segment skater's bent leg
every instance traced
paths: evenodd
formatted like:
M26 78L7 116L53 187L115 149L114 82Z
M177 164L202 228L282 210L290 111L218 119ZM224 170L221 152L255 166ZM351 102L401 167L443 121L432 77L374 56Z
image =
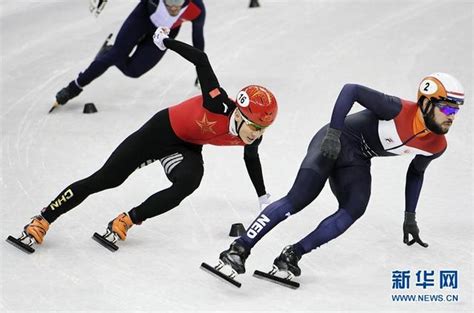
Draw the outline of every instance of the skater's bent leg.
M298 172L297 176L293 185L288 194L283 198L267 206L251 224L244 235L236 240L247 249L251 249L260 239L278 224L289 216L298 212L308 205L320 194L331 171L336 161L321 156L320 146L324 133L324 127L323 130L319 131L313 138L309 145L307 153Z
M250 250L261 238L282 221L291 215L300 211L309 204L317 197L324 186L327 178L322 176L314 170L302 168L299 171L295 181L289 193L284 197L266 207L260 214L250 225L245 234L240 237L237 241L246 248Z
M321 141L325 132L325 127L314 136L309 145L307 153L303 160L294 183L287 196L289 200L293 205L293 209L292 214L296 213L311 203L320 193L333 169L336 161L322 156L320 149Z
M359 218L364 214L370 198L371 184L370 167L355 166L338 169L331 175L330 179L331 189L338 199L339 205L339 209L332 215L323 220L314 231L298 242L294 247L298 254L303 255L337 237L343 233Z
M333 214L322 221L315 230L308 235L293 246L298 255L303 255L337 237L347 230L355 221L351 215L345 210L345 209L341 208Z
M319 195L325 184L327 180L327 175L322 175L318 172L312 169L305 168L301 168L298 172L298 174L293 185L288 193L286 197L292 203L292 207L291 214L295 214L310 204Z
M90 176L74 183L65 188L48 206L43 209L41 213L44 218L50 223L54 222L59 216L67 212L75 207L85 200L89 195L121 185L127 178L140 164L144 162L143 157L147 155L146 149L148 141L146 137L146 131L142 128L125 139L114 151L102 167L96 172ZM136 152L141 150L141 154Z
M117 67L125 76L133 78L137 78L141 76L147 72L155 66L161 59L164 55L166 51L159 50L153 42L152 36L147 35L145 39L138 45L133 55L126 59L126 61L117 65Z
M168 175L168 177L172 182L172 186L152 195L141 204L128 212L134 224L139 224L147 219L164 213L174 208L180 204L182 200L194 192L199 187L204 171L201 154L199 152L187 152L182 154L184 159L175 167L171 171Z
M282 221L289 216L293 206L289 201L287 196L272 203L265 208L253 222L249 226L244 234L236 240L240 244L248 250L250 250L261 238Z
M118 33L112 48L105 53L98 55L85 71L80 73L76 81L82 87L87 85L100 76L110 67L114 65L124 64L127 60L129 55L137 44L140 38L150 31L150 29L153 25L147 15L146 3L140 2L124 22Z

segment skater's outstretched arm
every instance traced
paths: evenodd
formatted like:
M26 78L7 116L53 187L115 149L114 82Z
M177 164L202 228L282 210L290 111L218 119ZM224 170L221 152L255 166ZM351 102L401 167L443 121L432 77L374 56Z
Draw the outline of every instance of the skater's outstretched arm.
M402 107L400 99L357 84L346 84L342 89L336 101L332 114L330 125L331 128L341 130L343 127L345 118L353 106L354 102L357 102L375 114L381 119L386 120L393 119L400 112Z
M428 244L424 242L420 239L418 226L415 219L416 213L415 213L420 193L422 188L425 170L432 160L437 158L443 154L445 150L430 156L418 155L413 159L409 166L406 177L405 198L405 220L403 226L403 234L404 232L403 240L407 245L411 245L416 242L417 243L424 247L428 247ZM413 236L413 240L409 240L409 235Z
M392 119L398 115L402 108L401 99L396 97L387 95L372 89L360 85L352 84L345 84L338 97L334 106L330 123L327 133L321 145L321 151L323 156L332 159L337 159L340 152L341 146L339 137L340 137L346 117L355 102L359 103L366 108L374 113L379 119L386 120Z
M245 146L244 151L244 159L246 166L247 171L250 178L253 184L259 198L266 195L266 191L264 182L262 169L260 160L258 152L258 146L262 140L262 137L250 145Z
M406 177L405 198L405 212L415 212L417 204L423 183L424 173L431 161L437 158L443 154L445 150L444 151L431 155L432 156L416 155L415 157L409 165Z
M176 52L187 60L195 65L197 70L199 79L202 87L207 84L207 89L211 89L219 87L218 80L214 73L211 65L207 56L205 52L185 43L174 39L166 38L162 41L167 48Z
M224 89L220 86L217 78L213 70L206 53L192 46L177 40L169 38L164 38L162 42L165 47L176 52L195 65L203 97L203 106L207 109L214 113L229 115L235 105L228 97ZM227 105L223 105L224 102Z

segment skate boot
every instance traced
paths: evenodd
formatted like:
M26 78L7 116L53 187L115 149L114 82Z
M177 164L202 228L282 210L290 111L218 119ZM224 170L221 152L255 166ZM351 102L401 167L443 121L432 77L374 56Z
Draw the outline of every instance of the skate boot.
M231 266L233 270L239 274L245 273L245 262L251 251L248 251L240 244L236 241L231 244L229 249L224 251L220 254L219 259L225 264Z
M302 256L297 254L293 246L290 245L285 247L279 256L275 259L273 263L272 268L269 272L265 272L258 270L255 271L253 275L254 276L260 279L263 279L273 283L279 284L289 288L296 289L300 287L299 283L291 280L296 276L301 276L301 271L298 266L298 262ZM282 277L282 274L286 276Z
M125 240L127 235L127 231L134 225L130 217L127 213L122 213L111 221L108 224L105 234L101 235L96 232L92 238L100 244L113 252L119 249L115 243L119 240Z
M246 250L238 241L235 241L231 244L229 249L222 252L219 257L219 262L215 267L203 262L201 265L201 268L206 271L210 272L210 273L239 288L241 287L241 283L235 280L237 274L241 274L245 273L245 262L247 258L250 254L250 251Z
M49 223L40 215L33 217L31 222L24 226L24 230L19 238L16 238L10 235L7 239L7 242L11 243L11 244L27 253L32 253L36 250L33 249L33 244L41 244L49 228Z
M126 238L128 229L130 229L133 225L133 223L131 219L127 213L121 213L121 214L114 219L114 220L110 221L108 225L108 229L114 233L119 236L120 240L124 241Z
M274 260L273 264L281 271L286 271L296 276L301 276L301 270L298 266L298 262L301 258L301 256L297 254L292 245L290 245L285 247L279 256Z
M49 223L40 215L33 217L32 221L27 225L24 228L24 230L28 235L33 237L36 242L36 243L41 244L43 241L45 235L49 228Z
M56 95L56 102L58 105L62 105L66 104L69 100L77 96L82 92L82 88L78 86L76 82L75 81L71 81L68 86L65 87L60 90Z

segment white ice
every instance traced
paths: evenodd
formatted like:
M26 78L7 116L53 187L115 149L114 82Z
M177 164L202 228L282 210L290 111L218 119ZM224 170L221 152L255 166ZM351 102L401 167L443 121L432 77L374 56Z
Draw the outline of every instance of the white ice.
M205 175L199 189L170 212L132 228L116 254L106 250L89 238L96 231L102 231L109 220L143 201L149 195L169 185L160 165L154 164L134 173L122 186L93 196L53 224L44 242L33 255L27 255L4 242L0 246L0 312L78 311L187 311L291 312L296 311L417 311L473 311L473 104L473 1L397 1L261 0L262 7L248 10L248 0L208 0L207 4L206 50L223 87L233 96L241 86L253 83L265 85L275 92L280 104L278 120L265 135L260 151L267 188L275 200L288 192L312 135L329 120L334 101L345 82L358 83L414 101L418 82L425 75L439 70L456 75L466 88L467 100L448 135L449 146L445 154L428 167L417 211L422 238L431 245L427 250L419 246L408 247L402 243L405 173L411 157L373 159L372 198L365 215L343 235L302 258L301 288L293 290L256 279L250 274L256 269L267 270L285 245L299 241L338 206L328 187L308 208L279 225L254 248L247 262L247 274L238 277L244 286L239 290L199 270L200 262L216 263L218 255L233 241L228 235L231 223L249 224L259 212L257 200L244 166L242 148L204 147ZM19 234L21 228L67 185L96 171L118 144L156 112L198 93L193 85L195 74L194 66L170 51L156 67L139 79L126 78L114 67L90 85L80 96L48 116L55 93L88 66L107 34L116 32L138 1L110 1L98 19L88 12L88 1L51 1L1 0L1 171L0 238ZM401 292L392 289L392 270L411 270L413 281L416 270L459 270L459 289L423 288L412 286L405 294L458 294L459 302L394 303L390 295ZM100 111L92 116L81 113L85 102L94 102ZM190 22L182 28L179 39L190 42Z

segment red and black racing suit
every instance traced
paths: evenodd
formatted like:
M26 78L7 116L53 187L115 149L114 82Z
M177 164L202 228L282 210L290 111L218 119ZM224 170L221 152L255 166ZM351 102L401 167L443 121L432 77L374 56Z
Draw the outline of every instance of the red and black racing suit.
M167 176L172 183L171 187L160 191L152 195L142 203L129 211L129 215L134 223L140 223L148 218L161 214L175 207L199 186L204 171L201 151L204 144L227 146L244 145L244 158L247 170L258 196L266 194L258 151L262 138L247 146L239 137L230 133L231 116L236 107L235 102L228 97L226 92L220 85L205 53L187 44L171 39L165 39L166 46L191 62L195 65L200 83L202 94L159 112L120 144L101 168L89 177L74 183L64 189L42 212L43 217L50 223L85 200L91 194L121 185L134 170L158 160L162 163Z

